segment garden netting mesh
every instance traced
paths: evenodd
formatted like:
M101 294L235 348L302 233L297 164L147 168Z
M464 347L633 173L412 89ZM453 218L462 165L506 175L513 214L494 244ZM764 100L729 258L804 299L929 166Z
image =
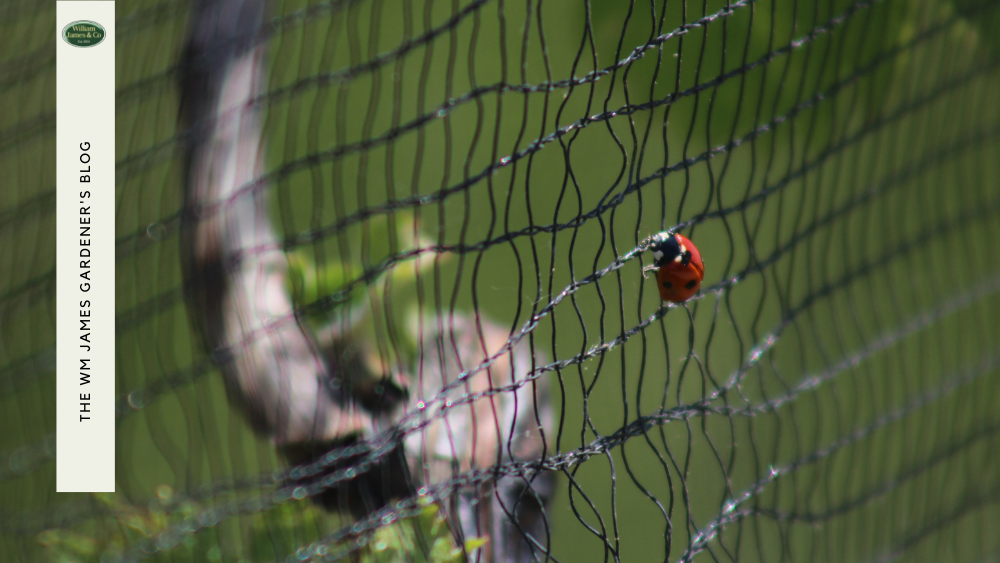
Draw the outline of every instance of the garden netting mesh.
M0 381L0 550L9 561L662 561L994 561L1000 558L1000 158L1000 3L977 0L757 0L721 1L403 0L117 2L116 293L117 485L115 494L55 493L55 4L12 0L0 6L6 36L0 50ZM695 242L706 264L701 291L686 303L662 302L650 273L649 237L667 229Z

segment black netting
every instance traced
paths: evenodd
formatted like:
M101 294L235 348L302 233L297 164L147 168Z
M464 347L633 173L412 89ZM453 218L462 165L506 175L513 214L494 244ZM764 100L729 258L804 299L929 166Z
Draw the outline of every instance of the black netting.
M53 3L10 2L0 7L5 32L0 57L0 298L0 551L16 561L270 561L283 560L436 561L992 561L1000 557L1000 254L1000 67L1000 3L978 0L655 2L290 0L173 0L157 3L117 2L117 493L55 494L55 64ZM704 258L705 278L696 297L682 303L661 302L649 240L663 229L689 237Z

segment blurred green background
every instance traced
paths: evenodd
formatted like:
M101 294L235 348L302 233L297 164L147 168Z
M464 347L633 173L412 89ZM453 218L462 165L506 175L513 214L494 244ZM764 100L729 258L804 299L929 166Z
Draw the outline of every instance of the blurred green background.
M396 228L413 219L422 238L449 249L408 283L373 285L367 296L379 326L404 326L414 314L473 310L515 331L568 285L612 264L654 232L677 226L698 245L707 267L700 298L664 311L654 286L640 274L645 254L563 299L529 336L539 365L570 359L613 341L608 350L548 374L559 424L548 433L550 455L577 450L641 418L709 398L716 411L659 423L567 470L550 513L552 554L560 561L677 561L715 519L733 517L697 560L987 560L1000 555L1000 481L997 359L1000 312L997 66L997 3L796 1L720 2L475 2L346 0L271 4L266 132L274 223L293 249L319 264L350 264L361 272L378 268L413 242ZM0 9L10 35L0 53L0 167L7 177L0 202L0 550L16 560L92 560L203 508L253 498L269 489L206 490L207 485L251 479L282 467L273 451L227 403L222 381L192 334L182 298L178 235L183 171L177 126L176 62L185 37L188 3L117 2L117 388L120 396L116 497L54 493L54 108L55 104L54 3L10 2ZM349 522L294 501L274 510L225 520L161 555L164 560L268 561L282 558ZM616 66L639 47L643 57ZM390 266L413 269L412 258Z

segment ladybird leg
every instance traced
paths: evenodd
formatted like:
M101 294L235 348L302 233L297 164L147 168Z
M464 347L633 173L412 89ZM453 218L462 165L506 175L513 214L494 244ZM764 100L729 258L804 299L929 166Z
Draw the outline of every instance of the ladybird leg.
M646 273L649 272L656 271L658 268L658 266L654 264L647 266L643 267L642 272L642 274L644 278L646 277Z

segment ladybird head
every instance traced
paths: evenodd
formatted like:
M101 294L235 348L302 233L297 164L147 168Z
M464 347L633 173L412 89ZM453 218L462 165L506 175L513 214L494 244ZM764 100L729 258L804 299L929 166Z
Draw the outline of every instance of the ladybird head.
M649 248L653 253L655 264L660 267L673 261L685 266L689 264L692 256L691 249L687 247L691 244L686 238L681 235L667 232L661 232L654 236Z

